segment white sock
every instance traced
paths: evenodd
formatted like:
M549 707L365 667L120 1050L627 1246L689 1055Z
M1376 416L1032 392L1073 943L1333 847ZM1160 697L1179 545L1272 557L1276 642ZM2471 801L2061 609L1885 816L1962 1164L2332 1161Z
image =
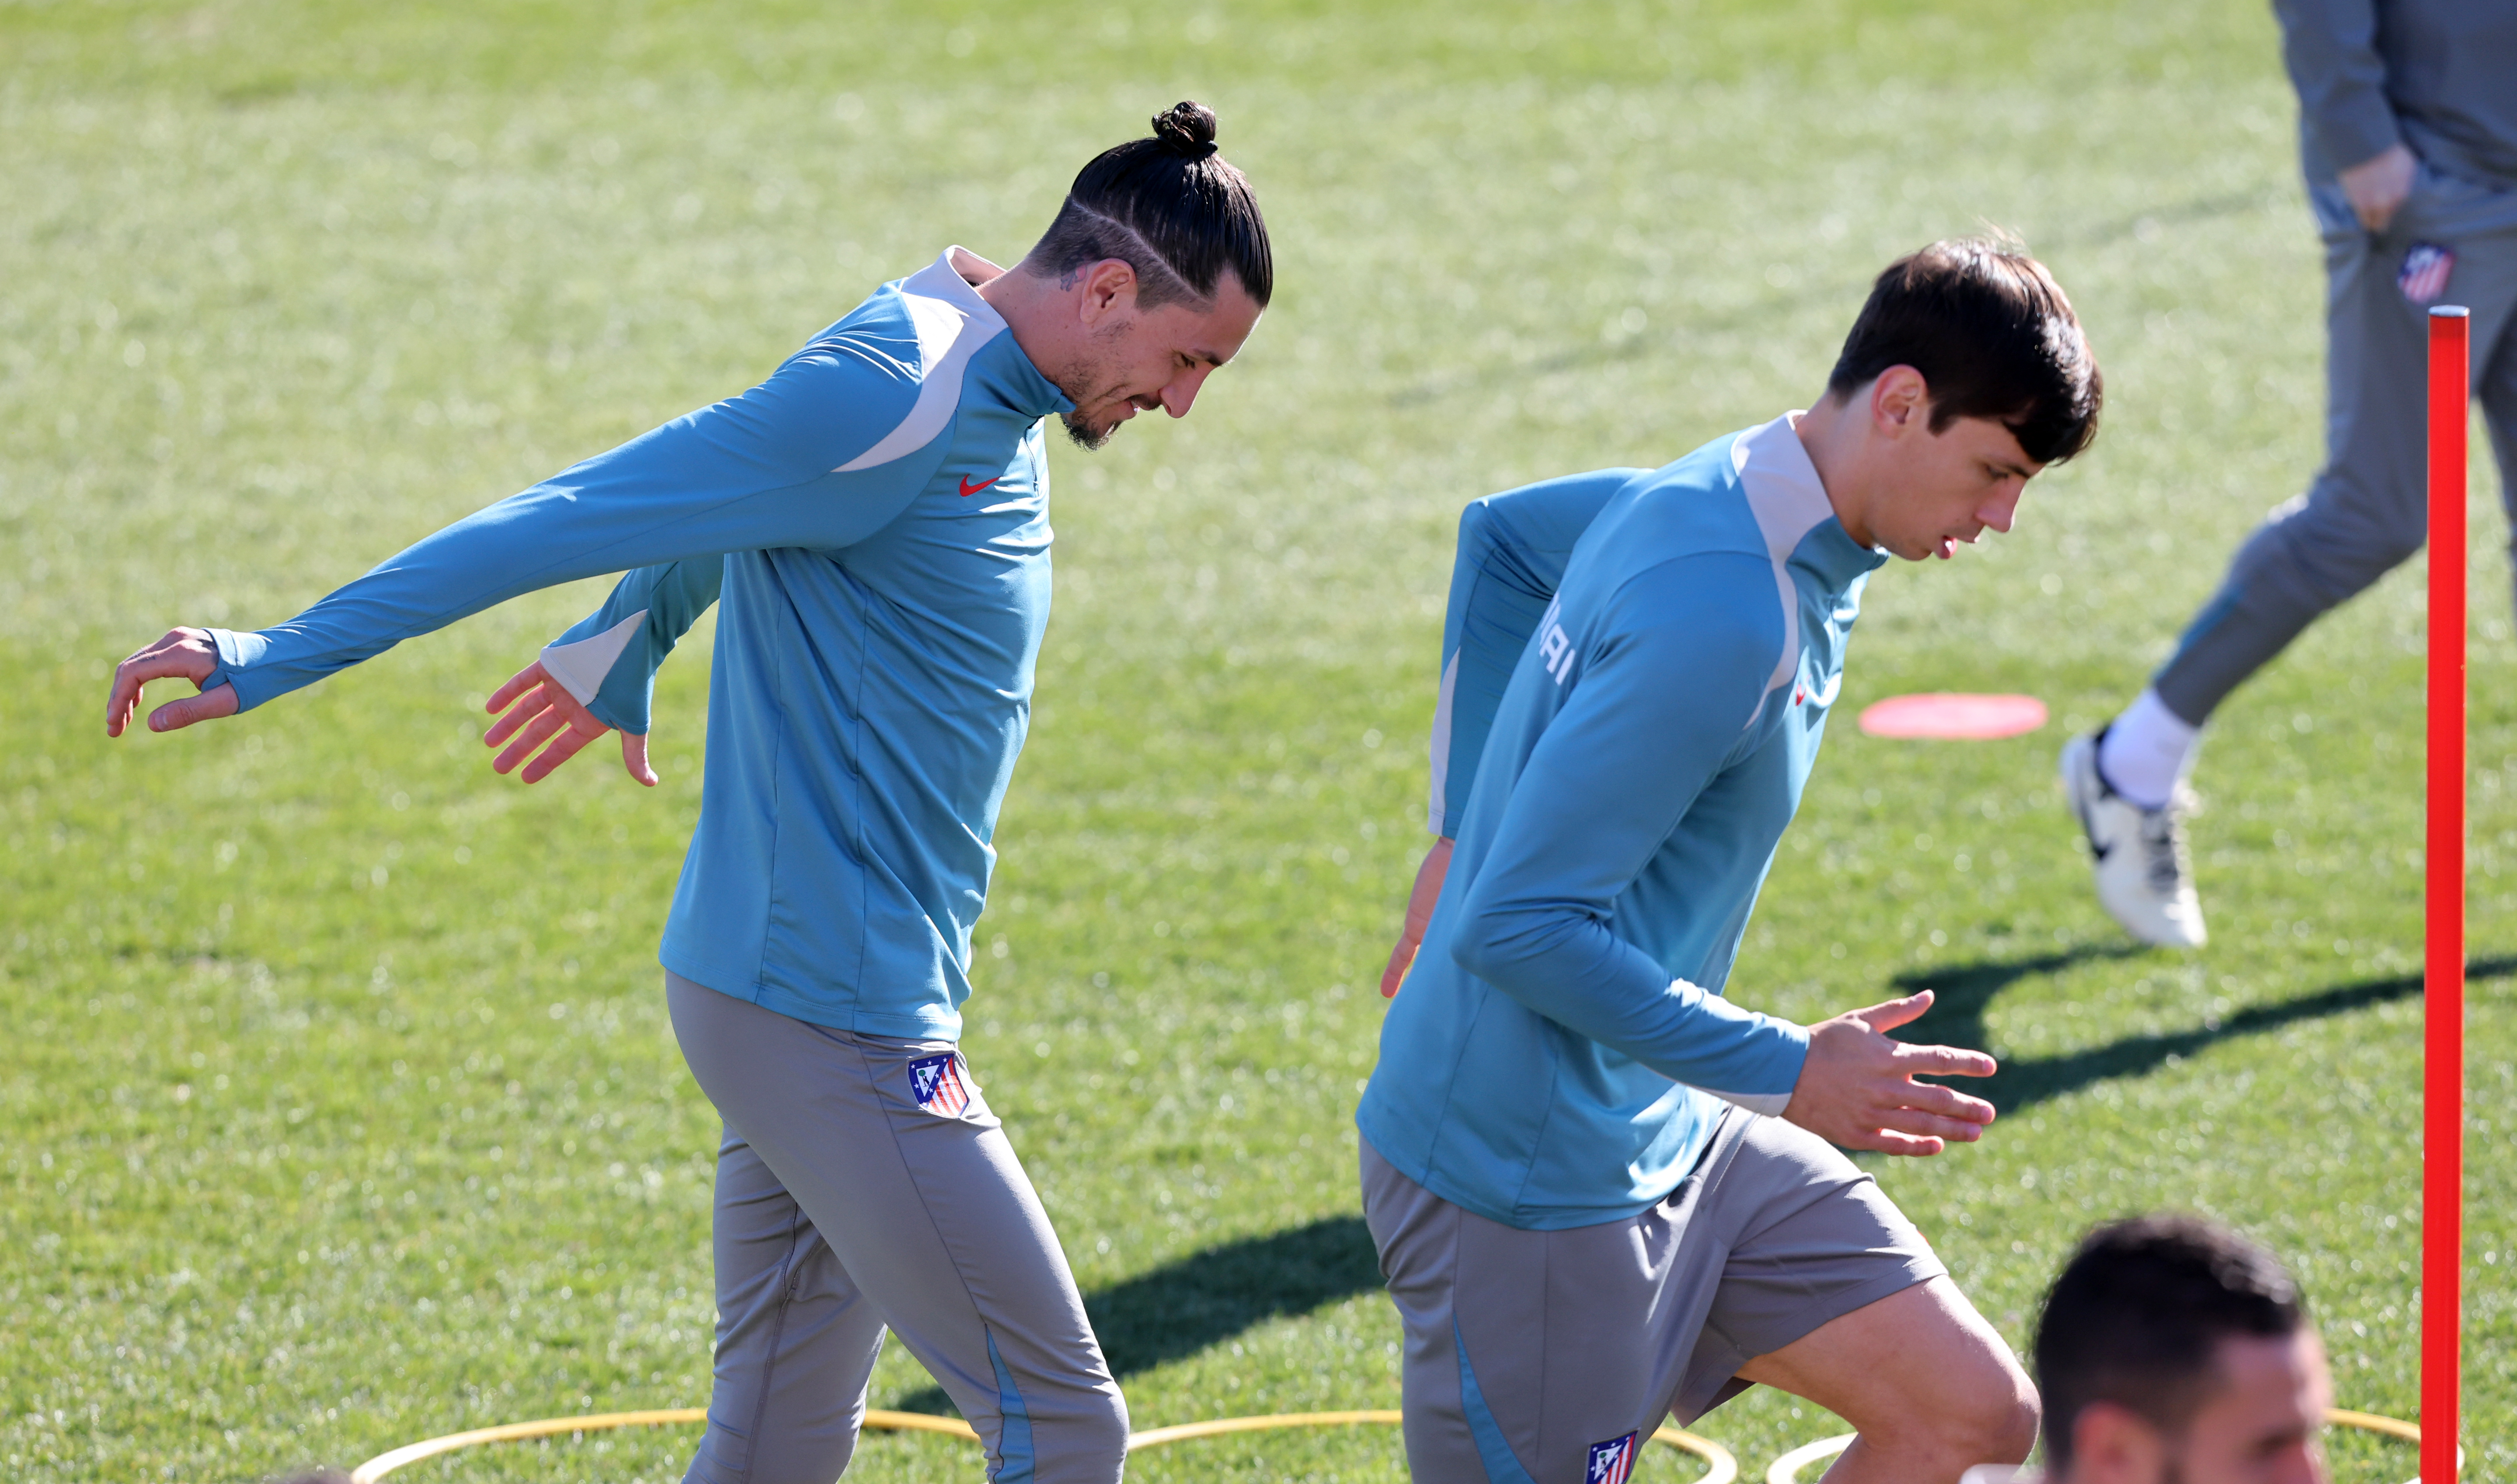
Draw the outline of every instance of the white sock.
M2102 777L2121 796L2142 809L2157 809L2170 801L2179 780L2190 767L2197 749L2200 729L2176 716L2159 699L2154 689L2147 689L2112 723L2101 741L2097 764Z

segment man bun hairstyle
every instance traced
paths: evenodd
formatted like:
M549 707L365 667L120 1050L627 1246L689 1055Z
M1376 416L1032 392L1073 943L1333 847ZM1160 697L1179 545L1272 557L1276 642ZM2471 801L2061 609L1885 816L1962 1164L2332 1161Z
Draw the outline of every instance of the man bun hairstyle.
M1080 171L1051 226L1026 259L1035 272L1063 278L1098 261L1126 261L1137 276L1137 307L1149 310L1173 303L1211 304L1227 269L1256 303L1265 307L1272 293L1272 259L1264 222L1247 179L1217 153L1216 113L1199 103L1183 101L1152 119L1152 134L1104 150Z
M1172 153L1192 161L1205 159L1216 153L1216 117L1212 110L1190 101L1184 101L1152 119L1153 136Z
M2231 1337L2282 1338L2300 1332L2308 1320L2295 1281L2268 1251L2240 1235L2196 1216L2146 1215L2102 1226L2087 1234L2049 1291L2033 1338L2033 1361L2044 1407L2045 1448L2053 1473L2063 1473L2071 1461L2075 1420L2090 1404L2106 1401L2124 1407L2173 1438L2217 1389L2217 1349Z
M2095 438L2103 396L2102 377L2069 300L2047 270L2013 239L1969 236L1937 242L1892 264L1877 279L1829 378L1829 393L1846 395L1898 364L1913 366L1925 379L1933 410L1929 428L1937 435L1961 416L1998 420L2012 432L2028 457L2040 465L2064 461L2084 450Z

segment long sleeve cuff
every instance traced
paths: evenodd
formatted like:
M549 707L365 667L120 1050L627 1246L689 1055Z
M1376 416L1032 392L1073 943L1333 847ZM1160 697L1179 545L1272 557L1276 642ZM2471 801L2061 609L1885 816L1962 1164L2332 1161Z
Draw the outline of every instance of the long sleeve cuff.
M249 709L264 699L239 681L238 672L246 669L260 659L269 647L269 640L259 633L207 629L217 656L217 665L199 684L204 692L224 686L232 687L236 693L238 711Z

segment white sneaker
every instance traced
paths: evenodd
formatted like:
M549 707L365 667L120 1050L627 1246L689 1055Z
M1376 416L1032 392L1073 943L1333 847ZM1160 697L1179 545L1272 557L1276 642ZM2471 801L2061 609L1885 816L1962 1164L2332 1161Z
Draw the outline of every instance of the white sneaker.
M2208 937L2193 881L2183 818L2193 805L2183 788L2164 806L2146 810L2117 794L2097 770L2099 733L2072 739L2061 752L2062 783L2089 844L2100 903L2135 938L2156 947L2199 948Z

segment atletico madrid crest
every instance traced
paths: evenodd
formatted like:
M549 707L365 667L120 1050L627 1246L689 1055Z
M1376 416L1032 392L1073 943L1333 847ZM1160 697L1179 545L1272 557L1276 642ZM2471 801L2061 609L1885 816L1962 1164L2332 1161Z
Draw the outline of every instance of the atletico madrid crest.
M957 1116L969 1106L969 1095L959 1070L956 1053L949 1053L913 1060L909 1068L914 1101L923 1110L946 1116Z
M2453 249L2435 243L2417 242L2409 247L2398 276L2399 287L2408 301L2416 306L2426 306L2439 299L2446 290L2455 261Z
M1639 1452L1640 1431L1590 1446L1584 1480L1586 1484L1627 1484Z

